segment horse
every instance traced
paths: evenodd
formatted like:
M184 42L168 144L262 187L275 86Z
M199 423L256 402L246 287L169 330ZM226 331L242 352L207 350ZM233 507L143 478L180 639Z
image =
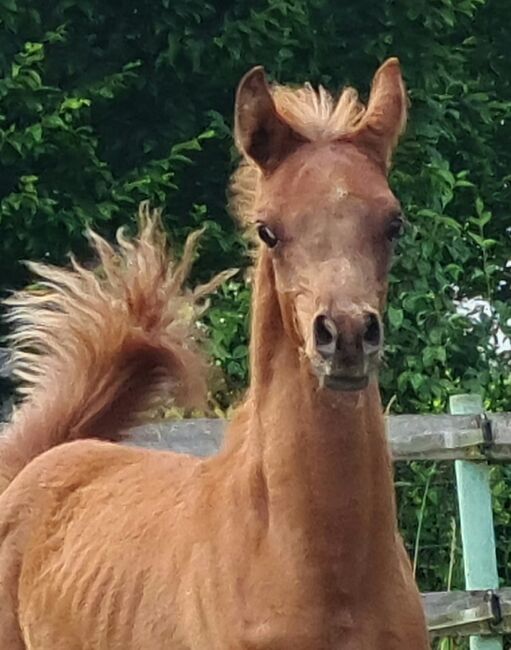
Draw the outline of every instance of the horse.
M0 441L0 647L4 650L425 650L430 647L421 600L397 525L392 468L377 377L383 342L383 320L391 258L404 222L401 206L387 183L391 156L407 119L407 97L398 59L388 59L374 75L367 107L349 87L336 100L323 88L270 85L261 66L250 70L238 85L235 107L235 141L243 159L232 180L231 205L257 248L252 299L249 389L231 420L221 452L206 459L119 444L160 399L171 396L177 405L200 404L206 376L197 324L207 296L226 275L192 291L186 284L196 237L189 240L179 263L168 247L159 218L145 206L135 239L120 231L116 248L92 232L90 237L100 263L96 270L73 261L68 269L32 263L38 290L22 291L9 297L15 369L23 387L20 402Z

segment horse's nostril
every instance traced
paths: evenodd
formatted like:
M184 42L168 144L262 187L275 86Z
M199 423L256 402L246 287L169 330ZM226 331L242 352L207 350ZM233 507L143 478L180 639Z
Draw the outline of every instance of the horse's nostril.
M335 343L337 336L337 331L334 323L326 315L319 315L315 318L314 325L314 338L316 346L319 349L331 346L335 347Z
M363 342L368 346L376 348L380 346L382 337L382 330L379 317L376 313L367 313L365 317L365 330L363 336Z

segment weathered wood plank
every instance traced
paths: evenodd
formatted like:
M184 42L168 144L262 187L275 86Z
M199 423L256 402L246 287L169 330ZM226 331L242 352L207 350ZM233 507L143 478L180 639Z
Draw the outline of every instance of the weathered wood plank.
M489 458L497 460L511 460L511 413L498 413L496 414L488 414L492 429L493 444L488 454Z
M495 618L491 603L490 592L484 591L458 591L431 593L422 594L430 634L434 637L479 635L486 636L511 632L511 588L504 588L493 592L498 598L502 621L495 625Z
M132 430L132 438L126 444L146 447L161 450L170 450L181 453L186 453L202 457L212 455L217 452L221 445L226 421L219 419L194 419L190 420L164 421L143 426Z
M400 415L388 417L388 433L393 454L395 460L430 460L484 459L483 447L485 442L478 416L426 415ZM134 430L133 443L163 449L171 449L200 456L206 456L215 452L221 443L225 422L221 420L198 419L156 423ZM500 460L511 459L511 414L490 414L493 432L494 442L486 451L486 458Z
M387 417L387 428L393 454L396 460L428 459L443 460L453 460L457 458L477 458L482 456L479 447L484 440L477 416L423 415L399 415Z

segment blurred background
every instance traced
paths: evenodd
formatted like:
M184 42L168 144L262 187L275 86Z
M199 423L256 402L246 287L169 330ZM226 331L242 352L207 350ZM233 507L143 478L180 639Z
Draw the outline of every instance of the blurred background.
M411 100L410 125L396 156L392 182L411 224L395 259L387 321L387 352L381 379L385 404L395 413L445 412L449 394L472 391L482 394L489 411L511 411L510 343L511 323L511 88L509 34L511 3L507 0L261 0L155 0L151 2L80 0L0 0L0 289L3 295L28 281L21 260L29 258L63 263L70 251L87 260L84 227L91 226L110 237L120 225L133 224L139 201L147 199L164 209L165 223L178 250L188 232L206 223L195 273L201 279L232 265L248 268L247 246L225 209L228 178L237 161L231 134L234 91L241 76L254 64L263 64L270 78L282 82L323 84L335 93L347 84L357 87L365 99L374 70L390 54L400 57ZM452 465L414 463L397 467L397 484L401 525L411 554L416 556L420 586L431 591L463 586ZM242 272L216 295L204 322L216 371L212 392L220 415L238 401L247 382L247 342L250 287ZM511 584L510 468L492 468L501 578ZM7 378L0 379L4 406L9 401L12 389Z

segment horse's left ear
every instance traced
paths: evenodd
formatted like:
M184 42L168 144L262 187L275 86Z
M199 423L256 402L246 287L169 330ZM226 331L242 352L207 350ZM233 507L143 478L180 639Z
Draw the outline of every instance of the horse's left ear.
M278 113L264 74L263 68L259 66L249 71L242 79L237 90L235 110L235 141L241 153L250 158L264 171L270 172L274 170L282 160L306 140L293 130L289 125Z
M406 127L408 100L398 58L390 58L378 69L373 79L369 100L366 112L359 127L353 135L353 140L368 150L381 163L387 172L390 166L392 153L396 146L399 137Z

